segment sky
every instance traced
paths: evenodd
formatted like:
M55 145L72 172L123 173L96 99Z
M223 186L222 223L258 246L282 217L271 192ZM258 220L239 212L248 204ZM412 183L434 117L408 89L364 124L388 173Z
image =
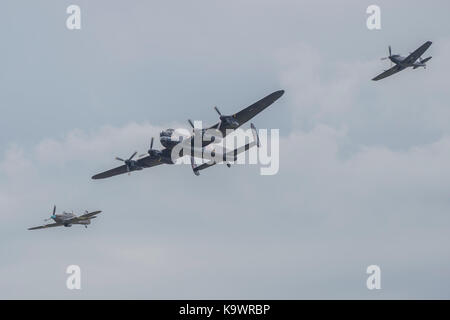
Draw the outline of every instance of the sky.
M343 0L339 1L264 0L120 1L102 0L40 1L6 0L0 13L1 61L0 90L0 299L450 299L450 117L448 81L450 48L449 2ZM286 91L282 98L252 120L257 128L280 129L280 167L277 175L261 176L259 165L214 166L196 177L189 166L161 166L96 182L89 177L119 164L113 159L147 151L150 139L166 128L189 128L188 118L211 124L218 122L213 106L230 115L280 88ZM429 39L433 44L423 57L433 56L426 69L407 70L378 82L369 80L390 66L388 61L381 61L391 44L394 53L407 55ZM59 211L103 210L102 214L86 229L81 226L27 231L49 217L54 204ZM66 289L66 267L77 264L81 269L81 290ZM66 29L67 7L73 3L81 7L81 30ZM368 30L366 8L374 3L381 8L381 30ZM378 265L381 270L381 290L367 290L367 266Z

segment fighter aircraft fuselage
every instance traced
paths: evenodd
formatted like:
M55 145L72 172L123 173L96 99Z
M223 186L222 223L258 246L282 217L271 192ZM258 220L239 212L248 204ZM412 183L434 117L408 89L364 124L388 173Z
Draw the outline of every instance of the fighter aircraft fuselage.
M56 214L56 206L54 206L53 212L51 216L44 221L54 220L54 223L47 224L35 227L30 228L27 230L45 229L43 228L57 227L59 226L70 227L74 224L84 225L87 229L87 225L91 224L91 219L95 219L97 214L101 213L101 211L96 211L90 212L86 211L83 215L78 216L73 213L64 212L60 214Z
M424 63L418 62L418 60L411 62L405 61L406 59L406 57L398 55L394 55L388 58L394 63L394 64L399 65L405 68L409 67L413 67L415 68L420 67L424 67L427 65Z
M72 226L72 222L69 222L73 219L76 218L76 215L72 213L68 213L64 212L61 214L52 215L50 218L57 223L61 224L65 227L70 227ZM88 225L92 222L88 219L84 220L80 220L75 223L83 225Z

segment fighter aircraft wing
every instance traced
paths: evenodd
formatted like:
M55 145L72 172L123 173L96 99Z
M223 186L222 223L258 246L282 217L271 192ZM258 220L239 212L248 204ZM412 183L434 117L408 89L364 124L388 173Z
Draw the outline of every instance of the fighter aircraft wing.
M396 73L405 69L405 68L399 65L395 65L395 66L389 69L378 75L374 78L371 80L376 81L383 79L392 75Z
M62 226L64 224L58 223L51 223L53 224L49 224L35 227L29 228L27 229L30 230L44 229L46 228Z
M284 94L284 90L280 90L272 93L242 110L232 115L233 118L239 123L239 127L251 119L272 104L277 100ZM226 135L226 130L231 128L224 127L219 129L225 138ZM219 128L220 122L208 128L210 129L214 129Z
M92 179L102 179L126 173L128 173L127 166L125 165L121 165L121 166L111 169L93 176ZM156 159L151 159L150 156L147 156L138 160L137 159L138 164L144 168L147 168L155 166L162 164L162 162L161 162Z
M103 211L96 211L92 212L89 212L84 214L77 217L78 220L88 219L92 219L94 216L102 212Z
M431 41L428 41L425 43L413 52L408 56L407 56L403 62L406 63L414 63L418 58L422 56L425 51L430 47L432 43Z

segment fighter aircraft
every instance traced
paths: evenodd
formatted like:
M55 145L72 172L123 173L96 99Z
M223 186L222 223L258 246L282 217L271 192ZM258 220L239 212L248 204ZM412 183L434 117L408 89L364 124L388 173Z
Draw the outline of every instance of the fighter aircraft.
M66 227L70 227L75 224L85 225L85 229L90 224L92 219L95 219L97 214L101 213L101 211L97 211L91 212L86 211L85 213L79 216L75 215L72 211L72 213L63 212L62 214L56 214L56 206L54 206L53 213L49 218L44 220L45 221L53 220L55 223L48 224L40 226L29 228L28 230L44 229L46 228L62 226Z
M136 151L127 159L116 157L116 160L124 162L124 164L120 166L104 172L94 175L91 179L102 179L163 164L174 164L177 159L186 155L190 155L191 159L191 163L194 174L198 176L200 171L218 163L212 159L205 158L210 161L197 166L194 162L194 158L200 154L204 155L204 148L215 141L213 136L209 139L205 137L212 130L216 130L223 139L230 131L235 130L272 104L284 94L283 89L270 94L246 108L232 115L222 115L218 108L214 107L219 116L219 122L208 128L202 129L195 128L191 120L188 120L193 130L193 134L187 138L179 137L179 139L173 139L174 129L169 129L165 130L160 133L160 142L164 148L160 150L153 149L154 137L151 138L150 147L148 151L148 155L137 160L133 160L137 153ZM227 150L220 155L211 155L216 159L221 157L229 168L231 164L225 161L230 157L236 159L237 155L249 149L255 145L259 147L259 140L255 126L251 124L254 141L234 150ZM201 150L196 150L192 149L192 154L186 154L181 152L174 158L172 154L172 149L181 143L194 146L194 140L196 135L201 135Z
M406 57L403 57L397 54L392 54L391 46L389 46L389 56L387 57L381 58L381 60L389 59L391 62L391 67L393 62L395 65L372 79L373 81L377 81L385 78L405 69L412 66L414 70L420 67L426 68L426 62L432 58L431 56L424 59L420 58L429 47L430 47L432 43L431 41L428 41Z

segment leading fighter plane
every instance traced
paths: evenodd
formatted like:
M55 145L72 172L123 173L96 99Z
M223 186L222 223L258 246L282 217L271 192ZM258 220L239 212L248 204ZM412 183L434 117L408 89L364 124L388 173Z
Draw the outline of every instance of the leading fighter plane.
M94 175L91 179L102 179L163 164L174 164L176 160L172 156L172 149L181 143L188 145L194 145L194 137L201 134L201 150L191 152L191 163L194 174L198 176L200 171L216 164L216 162L212 160L197 166L194 162L194 153L203 155L204 147L214 142L219 142L214 140L215 136L205 139L205 135L212 130L216 130L223 139L230 131L235 130L272 104L284 94L284 90L280 90L270 94L246 108L232 115L223 115L216 106L215 109L219 116L219 122L208 128L202 129L196 129L190 119L189 122L193 129L193 135L187 139L173 139L174 129L169 129L165 130L160 133L160 142L164 148L160 150L153 149L154 138L151 139L148 155L137 160L133 160L137 153L135 151L127 160L117 157L116 160L124 162L124 164L120 166L104 172ZM256 145L259 147L259 140L256 129L252 123L251 125L254 141L237 149L223 153L223 160L230 168L230 164L226 160L230 156L236 160L237 154L243 152ZM177 158L188 155L182 152L175 157Z
M389 59L391 62L391 66L393 62L395 65L372 79L373 81L377 81L385 78L405 69L409 67L416 69L420 67L426 68L426 62L432 58L431 56L424 59L420 58L429 47L430 47L432 43L431 41L428 41L425 43L409 55L407 57L403 57L397 54L392 54L391 46L389 46L389 56L381 59L384 60Z
M27 230L32 230L43 229L53 227L63 226L66 227L70 227L74 224L84 225L86 229L88 225L91 223L91 219L95 219L97 214L101 213L101 211L97 211L91 212L86 211L85 214L79 215L81 216L76 216L73 212L71 213L64 212L61 214L56 214L56 206L54 206L53 213L49 218L44 220L45 221L53 220L55 223L48 224L40 226L30 228Z

